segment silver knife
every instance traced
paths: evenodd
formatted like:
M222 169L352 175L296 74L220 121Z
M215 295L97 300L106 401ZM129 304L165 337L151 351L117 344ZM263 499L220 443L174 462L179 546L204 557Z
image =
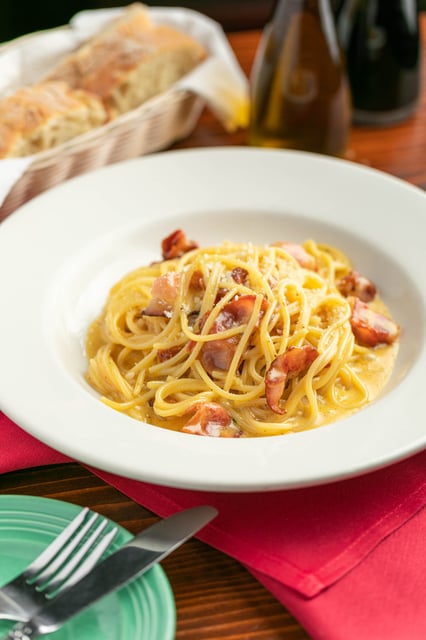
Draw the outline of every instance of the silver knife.
M217 515L217 510L209 506L199 506L176 513L146 529L101 562L84 577L51 601L29 621L16 624L2 640L31 640L42 635L55 631L71 618L89 607L108 594L119 589L145 572L156 563L163 559L207 524Z

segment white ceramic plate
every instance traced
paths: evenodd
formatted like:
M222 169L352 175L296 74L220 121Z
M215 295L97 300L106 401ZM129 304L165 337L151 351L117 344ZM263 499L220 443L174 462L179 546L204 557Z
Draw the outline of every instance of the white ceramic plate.
M35 437L82 462L122 475L163 485L221 491L263 490L312 485L359 474L401 459L425 447L424 384L426 377L425 326L426 289L423 284L426 271L426 193L394 178L352 163L304 153L240 148L217 148L163 153L111 166L67 182L29 202L0 225L0 291L1 309L0 408ZM84 379L85 366L84 343L87 325L100 311L110 286L129 270L159 257L161 239L179 226L202 245L229 240L268 242L285 238L299 242L308 238L336 245L348 254L358 268L375 282L402 331L401 346L394 373L381 398L357 414L329 426L302 433L254 439L215 439L176 433L140 423L103 405Z

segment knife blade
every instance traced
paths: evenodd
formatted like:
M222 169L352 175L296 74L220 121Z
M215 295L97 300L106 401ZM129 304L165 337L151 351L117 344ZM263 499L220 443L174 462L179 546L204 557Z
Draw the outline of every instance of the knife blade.
M215 508L208 506L197 506L177 513L150 526L94 567L91 572L53 599L29 621L17 623L4 638L4 640L29 640L57 630L71 618L83 611L108 594L121 588L163 559L211 521L218 513Z

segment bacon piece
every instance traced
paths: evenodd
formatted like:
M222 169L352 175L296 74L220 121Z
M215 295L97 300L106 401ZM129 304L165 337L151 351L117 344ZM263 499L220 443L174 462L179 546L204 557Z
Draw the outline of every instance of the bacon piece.
M233 438L241 436L241 431L233 424L231 416L226 409L217 403L209 402L204 403L200 402L194 405L191 410L195 409L195 413L181 430L187 433L204 436Z
M162 240L162 255L164 260L174 259L180 257L185 253L193 249L199 248L196 242L187 239L186 235L182 230L178 229Z
M237 326L247 323L251 318L256 300L256 296L253 294L247 294L234 299L225 305L218 315L210 332L215 333ZM256 323L257 327L266 310L267 304L266 299L263 299L258 317Z
M238 344L238 340L236 336L226 339L220 339L208 342L205 343L201 349L200 354L200 361L206 371L211 374L214 370L227 371L231 365Z
M157 351L157 355L158 359L160 362L164 362L168 360L177 354L181 349L181 347L177 345L172 346L166 349L160 349Z
M271 246L277 246L282 248L288 253L304 268L312 270L317 270L317 265L315 257L311 255L304 249L302 245L296 243L284 242L276 242Z
M228 293L229 289L228 289L221 287L219 288L218 288L215 299L215 304L216 304Z
M248 271L245 269L241 267L236 267L232 270L231 275L232 279L238 284L241 284L246 285L248 280Z
M189 289L196 291L204 291L206 287L205 286L204 278L202 272L199 270L195 270L192 275L189 284Z
M235 267L230 274L232 278L236 284L240 284L247 285L248 281L248 271L241 267ZM215 301L215 305L228 293L229 289L221 287L217 290Z
M372 310L366 303L355 297L349 300L352 311L350 321L353 333L358 344L368 347L374 347L380 344L392 344L399 337L400 331L400 327L391 319L379 312Z
M267 405L276 413L283 415L286 413L286 409L280 406L280 401L284 391L286 383L290 375L294 376L302 373L307 370L312 363L319 355L317 349L309 345L299 347L291 347L282 354L276 357L267 372L265 378L265 390Z
M166 316L171 313L177 295L180 282L180 274L176 272L168 272L155 279L151 291L152 297L147 307L142 312L143 315L154 316Z
M209 332L210 334L222 332L237 326L248 323L252 315L256 299L256 295L248 294L234 299L225 305L218 315ZM236 350L239 340L239 336L234 336L227 339L219 339L204 343L200 351L200 361L207 372L211 373L215 370L226 371L230 366ZM267 301L263 298L262 303L256 323L257 328L264 314L267 307Z
M346 276L342 277L337 286L338 289L342 295L346 297L355 296L364 302L371 302L375 297L377 292L376 285L368 279L355 270L351 270Z

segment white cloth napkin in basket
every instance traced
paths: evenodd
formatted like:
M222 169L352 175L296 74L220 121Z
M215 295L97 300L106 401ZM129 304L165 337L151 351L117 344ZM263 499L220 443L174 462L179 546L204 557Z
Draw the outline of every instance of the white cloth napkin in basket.
M189 91L200 97L228 131L247 126L249 109L248 80L241 69L223 30L219 24L206 16L196 11L184 8L155 7L148 10L153 23L167 24L190 34L205 46L210 52L208 59L174 85L172 91ZM77 13L66 26L27 35L0 46L0 96L4 96L22 86L37 82L51 69L58 59L74 49L96 33L106 22L119 15L123 8L84 11ZM39 154L30 157L0 160L0 207L16 183L39 157Z

